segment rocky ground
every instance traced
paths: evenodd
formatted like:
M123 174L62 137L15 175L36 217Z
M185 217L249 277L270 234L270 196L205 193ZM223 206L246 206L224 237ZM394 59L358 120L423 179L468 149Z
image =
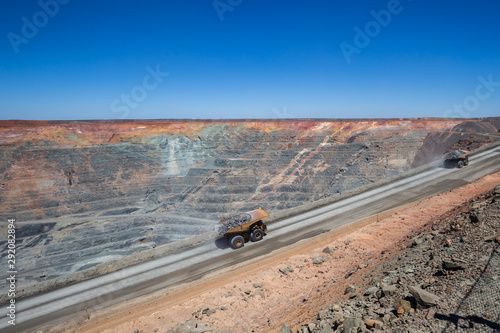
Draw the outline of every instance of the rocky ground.
M365 282L362 286L350 285L343 291L348 298L333 303L319 312L316 319L304 324L298 332L304 333L315 332L382 332L438 332L447 331L468 332L472 331L489 332L500 332L500 187L469 201L445 214L428 229L420 233L409 242L408 248L399 255L377 268L364 278ZM280 332L291 332L286 323Z
M500 314L499 254L500 172L483 178L473 183L347 228L321 235L312 240L298 242L295 246L260 258L241 267L232 267L176 290L163 291L139 300L125 302L114 308L85 314L59 326L43 328L39 332L178 332L298 332L302 333L363 331L396 332L441 332L468 331L495 332L499 330Z

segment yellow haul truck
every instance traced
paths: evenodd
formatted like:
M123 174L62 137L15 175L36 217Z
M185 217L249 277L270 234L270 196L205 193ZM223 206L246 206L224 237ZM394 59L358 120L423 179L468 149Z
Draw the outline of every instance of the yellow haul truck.
M225 237L233 249L237 249L243 247L245 242L252 241L259 241L264 237L267 227L262 221L262 220L270 216L267 212L260 208L248 212L236 215L220 221L215 227L215 231L220 235Z
M470 152L463 150L455 150L443 156L444 160L444 167L448 168L452 168L456 167L461 168L468 165L469 163L469 156Z

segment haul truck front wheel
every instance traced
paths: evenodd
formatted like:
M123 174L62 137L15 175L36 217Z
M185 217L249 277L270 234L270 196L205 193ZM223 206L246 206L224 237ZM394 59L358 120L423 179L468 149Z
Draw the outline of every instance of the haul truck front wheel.
M244 241L245 243L243 236L239 235L232 237L230 244L231 242L231 247L234 249L236 249L240 248L244 246Z

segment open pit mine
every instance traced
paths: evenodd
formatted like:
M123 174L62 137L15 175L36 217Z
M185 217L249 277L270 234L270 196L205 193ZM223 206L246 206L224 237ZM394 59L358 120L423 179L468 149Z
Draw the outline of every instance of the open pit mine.
M219 220L261 207L271 214L333 196L341 196L346 192L440 159L443 154L456 149L473 150L499 139L500 118L479 119L402 119L380 120L269 120L167 121L0 121L0 219L0 243L2 261L7 254L7 220L16 220L17 257L18 288L78 272L138 252L212 231ZM4 278L0 283L0 290L9 289Z

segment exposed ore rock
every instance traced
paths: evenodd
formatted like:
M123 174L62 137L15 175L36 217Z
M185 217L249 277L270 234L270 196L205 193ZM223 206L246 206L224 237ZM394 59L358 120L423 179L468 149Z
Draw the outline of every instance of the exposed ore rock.
M443 267L444 269L454 271L459 270L463 270L464 268L463 266L459 264L454 262L444 261L443 263Z
M378 287L371 287L367 289L364 293L365 296L368 296L376 294L379 289Z
M327 246L327 247L324 248L322 252L327 254L331 254L329 255L333 254L334 250L335 252L335 249L331 249L331 248Z
M319 265L327 261L328 260L328 256L320 256L313 258L313 264L315 265Z
M355 332L357 332L357 330L360 326L363 321L361 319L353 317L346 317L344 320L343 327L344 325L344 332L348 332L350 333L354 331Z
M394 285L390 285L382 284L381 286L382 292L384 296L391 296L395 294L397 290L397 287Z
M242 214L240 214L232 217L225 221L215 226L215 230L219 235L223 235L227 232L232 229L240 226L250 221L251 221L251 215L246 213Z
M415 298L418 304L428 307L437 305L438 303L439 297L431 293L424 290L417 286L409 286L408 289L410 292Z
M446 159L454 159L458 158L463 155L467 153L466 151L460 150L455 150L451 152L450 152L443 157Z

